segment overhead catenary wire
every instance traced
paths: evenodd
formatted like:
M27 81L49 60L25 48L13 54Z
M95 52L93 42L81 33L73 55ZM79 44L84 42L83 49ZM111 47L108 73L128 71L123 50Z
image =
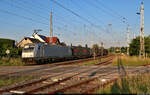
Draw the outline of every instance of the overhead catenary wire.
M26 11L26 12L31 14L32 15L37 16L35 17L39 17L45 20L46 21L41 21L43 22L47 21L48 22L49 20L49 18L39 15L38 12L34 12L30 10L32 9L30 9L26 7L27 8L18 6L19 5L23 6L22 5L22 4L17 2L16 1L14 5L13 3L13 7L18 8L16 9L20 9ZM4 3L5 3L11 6L12 4L10 2L2 0L3 2ZM26 2L27 4L27 1ZM16 4L17 4L17 5L16 6ZM57 26L56 25L56 27L57 27ZM48 23L47 23L47 24L48 24Z
M48 18L44 17L36 13L36 12L34 12L29 9L27 7L25 8L25 7L17 6L21 4L17 4L17 2L15 2L15 5L13 4L13 7L26 11L27 12L38 17L41 17L42 19L49 20ZM11 6L12 4L10 2L7 1L6 0L4 1L4 0L2 0L2 2L7 4ZM17 5L16 4L17 4Z
M113 15L115 15L113 17L119 20L121 20L121 23L122 21L124 25L125 23L128 27L129 25L128 21L126 17L121 15L117 12L105 5L99 0L95 0L96 3L101 5L101 8L102 6L105 10L109 10L107 11L112 14Z
M59 21L55 19L53 20L56 21L57 24L53 26L55 26L59 31L60 27L59 28L60 24L61 26L66 24L63 22L65 21L61 22L63 21ZM44 7L46 6L42 5L43 4L36 4L36 6L37 8L37 5L41 5L39 6L41 7L38 6L38 10L39 8L42 9L40 8L45 9L48 11L50 11L48 10L53 8ZM48 18L44 18L48 21L50 20ZM28 3L26 0L24 3ZM22 5L21 2L20 4ZM34 7L33 5L32 8ZM45 6L43 7L41 6ZM59 24L59 26L57 25ZM27 10L27 12L28 12L28 11ZM35 15L36 15L36 14L35 13ZM55 29L55 28L54 27L54 29Z
M45 7L44 5L41 4L36 4L34 6L30 6L30 11L32 7L32 10L34 10L34 7L35 9L38 9L39 12L36 12L36 14L33 14L35 15L40 12L41 15L41 12L43 12L46 11L47 14L49 14L51 8ZM22 6L24 3L30 5L29 1L19 0L20 3L18 4ZM43 18L44 17L45 20L49 21L49 18L44 16L39 16ZM61 22L55 19L55 20L58 24L61 23L61 24L65 24L63 22ZM42 6L44 6L43 8ZM40 9L41 11L39 11ZM39 14L37 16L39 15ZM15 2L16 3L16 2ZM29 8L28 8L29 9ZM59 23L58 22L59 22Z
M105 30L107 29L102 29L107 33L110 34L110 31ZM99 18L95 18L93 15L92 17L99 21ZM114 36L111 36L112 39L114 39ZM104 24L101 20L100 22L104 25ZM79 7L82 9L84 8ZM75 4L75 2L72 3ZM86 4L89 5L91 4ZM92 14L87 14L90 15ZM87 2L86 0L85 2ZM98 25L97 27L99 27ZM95 34L95 36L96 36L96 35Z
M35 22L46 25L48 26L49 24L48 23L44 23L44 21L35 20L35 18L29 17L21 14L15 13L12 12L8 10L9 11L5 10L1 11L1 8L0 11L1 13L5 13L19 17L24 19L29 20L33 22ZM64 6L65 8L62 9L65 9L66 11L65 7L66 8L70 10L67 10L68 11L69 11L74 15L80 18L81 19L83 19L79 21L83 21L82 20L88 23L87 26L89 24L97 28L101 28L98 26L94 24L96 23L94 23L87 18L81 15L77 12L75 12L71 9ZM39 4L36 4L35 3L36 2L31 2L35 4L35 5L38 5L40 7L35 6L31 6L29 7L37 9L35 8L37 7L38 9L36 10L41 9L39 10L43 9L43 11L46 11L46 8L48 12L49 11L49 7L44 6L42 7L39 2ZM22 8L29 9L28 7L20 7L20 10L22 10ZM44 18L47 18L44 20L50 20L46 17L43 16L42 14L41 17L42 15L41 19L42 18L44 17ZM51 1L57 2L62 5L64 4L62 4L57 1L53 0L48 0ZM39 14L34 11L34 12L36 15L34 16L38 16ZM20 6L19 5L18 3L17 5L18 2L13 5L13 6L16 5ZM105 29L102 29L104 33L106 31L107 32ZM30 11L33 13L33 10L31 9ZM65 26L65 23L68 24L65 22L63 22ZM21 6L25 3L22 3L22 5L20 5ZM93 16L89 16L92 17L93 19ZM27 9L26 12L28 12ZM61 27L57 28L60 29L60 28ZM24 1L27 2L29 1ZM65 19L60 19L63 20ZM20 2L22 1L18 1ZM97 19L96 17L95 19ZM70 29L69 27L68 29Z
M96 2L102 6L106 9L110 11L112 13L120 18L124 18L125 17L119 14L119 13L115 11L111 8L105 5L99 0L95 0L95 2Z
M96 17L90 13L86 12L85 14L86 14L90 17L93 18L93 22L94 20L99 22L101 24L99 25L95 25L93 26L97 26L103 29L104 30L106 30L102 27L104 24L104 22L98 17ZM75 4L73 5L77 6L81 8L79 8L81 12L81 10L85 11L84 7L81 7L82 6L78 4L78 6L76 2L74 2L71 0L72 4ZM88 13L89 14L87 14L87 13Z
M65 7L65 6L54 0L49 0L52 2L56 4L67 11L78 17L84 21L88 23L93 26L95 26L92 22L82 16L70 9Z
M20 9L20 10L23 10L29 13L31 13L32 15L35 15L37 17L43 18L43 16L40 16L37 14L38 12L36 14L32 14L36 12L33 12L30 10L30 11L28 11L29 10L29 8L26 7L25 9L24 7L19 7L23 5L21 3L15 2L15 4L11 4L12 2L11 3L10 2L5 1L3 3L10 5L10 6L13 5L13 7ZM45 25L49 25L49 23L44 23L43 21L34 20L33 18L27 17L26 16L18 15L19 14L13 13L5 10L5 11L4 10L1 12L9 14L19 17L35 22L41 23ZM58 23L57 23L57 26L55 25L56 28L59 28ZM49 19L45 17L45 20L49 21ZM17 5L20 5L20 6L16 6L16 3ZM3 0L2 0L3 1ZM26 2L27 3L27 2ZM30 9L31 9L31 8ZM61 25L62 25L62 24Z
M105 30L106 33L110 34L110 31L107 31L106 29L103 29L103 34ZM90 5L91 3L88 3L87 1L85 1L87 5L90 5L91 6L91 5ZM115 39L115 37L113 35L111 36L112 39ZM100 21L106 27L102 21ZM99 18L96 18L94 17L96 19L99 20ZM73 3L74 5L75 3ZM92 6L93 8L94 6ZM98 13L99 11L97 11ZM98 8L98 7L97 7ZM82 9L82 8L81 8ZM89 15L89 14L88 14ZM93 17L93 16L92 16ZM96 25L95 25L96 26ZM98 27L98 26L97 26ZM96 35L95 35L96 36ZM104 39L103 40L104 40Z
M92 26L93 26L98 29L101 29L102 31L106 31L105 30L99 27L98 27L86 18L85 18L77 13L70 9L65 7L65 6L54 0L49 0L54 3L60 7L71 13L84 21L88 23Z
M102 3L100 0L94 0L97 2L103 7L108 10L110 11L108 12L111 12L114 16L115 14L117 19L118 17L124 24L129 25L129 23L127 17L123 16L116 11Z
M0 12L11 15L19 17L24 19L29 20L33 22L39 23L44 25L48 25L49 24L45 23L32 19L32 18L21 15L11 12L10 12L6 10L0 9Z

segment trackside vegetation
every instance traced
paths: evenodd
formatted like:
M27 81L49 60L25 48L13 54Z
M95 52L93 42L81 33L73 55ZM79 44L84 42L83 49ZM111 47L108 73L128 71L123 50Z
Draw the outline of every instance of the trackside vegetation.
M122 64L125 66L138 66L143 65L150 64L150 58L143 59L136 56L121 56ZM113 61L112 65L117 66L118 64L117 60L118 62L117 56Z
M27 65L23 62L22 62L21 58L15 58L5 57L1 57L0 60L0 66L23 66Z
M109 59L107 58L101 58L94 60L82 63L81 65L85 65L88 66L98 64L98 63L103 62Z
M13 84L20 82L24 82L30 80L34 79L33 78L33 76L29 76L25 77L22 76L22 77L11 78L11 77L8 79L0 79L0 87L1 87Z
M150 73L146 73L148 74L144 74L131 77L122 78L117 81L116 82L109 85L96 91L95 93L104 94L146 94L150 93L150 79L149 81L150 77Z
M149 61L150 63L150 59L141 59L137 57L133 57L121 56L123 57L119 57L114 60L113 63L120 68L118 72L120 72L119 75L120 73L120 78L115 82L106 86L106 87L98 89L95 93L104 94L146 94L150 93L150 72L148 72L148 71L143 74L140 74L140 73L133 76L128 76L128 75L124 67L125 66L135 66L147 64ZM121 69L123 70L120 70Z
M12 57L16 57L14 58L19 57L20 57L22 50L21 48L17 48L15 45L15 41L10 39L6 39L0 38L0 57L6 57L7 56ZM6 54L6 50L9 50L10 51L9 55Z

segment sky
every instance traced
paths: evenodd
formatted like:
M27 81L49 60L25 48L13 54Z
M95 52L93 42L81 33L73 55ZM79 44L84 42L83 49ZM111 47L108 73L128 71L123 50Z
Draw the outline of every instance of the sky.
M58 37L61 42L64 42L69 45L72 43L74 45L79 45L85 46L86 43L88 46L92 46L94 44L99 44L103 42L106 48L113 46L127 46L126 40L127 36L127 25L129 25L130 33L130 39L133 39L133 35L139 36L140 30L139 32L140 24L140 16L135 13L140 11L140 0L0 0L0 38L7 38L16 40L18 42L24 38L22 37L30 37L33 33L33 29L43 29L38 33L47 36L49 36L49 34L50 12L53 12L53 35ZM150 11L150 0L144 0L144 7L145 29L145 36L148 36L150 34L149 30L150 14L149 9Z

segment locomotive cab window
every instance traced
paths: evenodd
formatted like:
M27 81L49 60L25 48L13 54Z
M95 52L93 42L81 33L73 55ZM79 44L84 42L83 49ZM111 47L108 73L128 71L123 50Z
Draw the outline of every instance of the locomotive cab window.
M23 50L25 52L30 52L34 50L34 46L25 46Z

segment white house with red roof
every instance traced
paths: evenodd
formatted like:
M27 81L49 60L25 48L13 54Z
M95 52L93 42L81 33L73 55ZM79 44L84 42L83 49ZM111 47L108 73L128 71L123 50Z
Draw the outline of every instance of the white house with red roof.
M25 44L32 43L41 43L50 44L50 37L45 37L47 36L36 34L38 33L33 33L31 37L24 37L17 45L17 47L24 47ZM55 45L60 45L60 42L58 38L56 37L52 37L52 44Z
M38 39L40 41L45 43L50 44L50 37L45 37L47 36L36 34L38 33L33 33L31 37L32 38ZM60 42L58 38L59 37L52 37L52 44L60 44Z
M37 34L38 33L34 32L31 37L32 38L37 39L41 42L46 43L46 39L47 39L45 36Z

